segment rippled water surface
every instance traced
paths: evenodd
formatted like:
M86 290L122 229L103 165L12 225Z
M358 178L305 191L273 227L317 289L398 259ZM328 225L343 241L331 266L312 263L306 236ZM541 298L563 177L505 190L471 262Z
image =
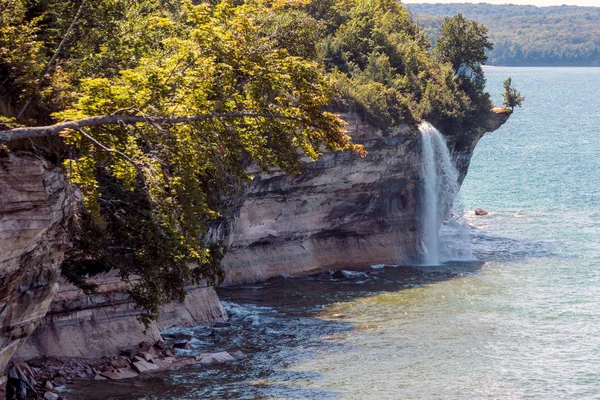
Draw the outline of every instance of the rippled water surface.
M474 251L480 262L447 264L441 267L394 267L376 268L343 280L326 276L292 279L279 278L264 284L220 291L232 318L232 327L211 330L206 328L181 329L170 334L189 337L197 351L220 349L242 349L249 357L230 365L208 369L199 366L115 384L82 384L78 392L79 398L237 399L600 399L600 99L600 68L487 68L488 86L498 104L503 81L508 75L527 98L505 126L480 141L461 192L467 211L479 207L491 212L483 218L468 214Z

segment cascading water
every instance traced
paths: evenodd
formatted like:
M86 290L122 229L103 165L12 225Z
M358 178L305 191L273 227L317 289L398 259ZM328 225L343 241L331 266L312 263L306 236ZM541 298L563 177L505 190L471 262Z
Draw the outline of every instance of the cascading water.
M457 199L459 189L458 180L459 176L444 139L437 129L427 122L422 122L419 127L422 143L422 162L421 171L423 180L420 237L421 241L422 265L438 265L442 262L454 260L469 261L473 259L468 228L463 216L462 207L452 207L461 204ZM440 226L443 233L440 237Z

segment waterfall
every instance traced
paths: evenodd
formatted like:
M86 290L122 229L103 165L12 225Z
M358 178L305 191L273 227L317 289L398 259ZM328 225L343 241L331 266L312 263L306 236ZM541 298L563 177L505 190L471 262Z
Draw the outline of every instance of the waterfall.
M422 191L422 203L420 221L420 244L422 257L421 263L425 265L438 265L442 262L456 260L466 261L473 259L468 227L464 219L460 200L457 198L459 190L458 180L459 176L444 139L438 130L427 122L422 122L419 127L422 143L422 162L421 169L423 186Z

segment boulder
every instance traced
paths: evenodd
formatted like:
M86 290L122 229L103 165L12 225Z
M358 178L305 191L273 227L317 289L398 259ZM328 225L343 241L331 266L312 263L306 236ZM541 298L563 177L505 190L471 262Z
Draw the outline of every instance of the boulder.
M108 380L107 379L107 378L98 373L96 373L93 378L93 380L98 381Z
M488 215L488 212L480 208L478 208L474 210L475 215L479 216L483 216Z
M145 361L149 362L153 362L154 358L154 356L152 353L148 352L149 353L144 352L140 352L138 355L138 357L140 357L144 359Z
M219 352L217 353L204 353L197 356L196 359L202 364L208 365L209 364L223 363L228 362L235 361L235 358L230 354L226 352Z
M129 367L130 363L128 358L117 358L113 360L112 360L110 364L115 368L117 369L120 368L125 368Z
M144 342L140 342L139 345L138 345L141 352L148 352L153 346L152 344L146 341L142 341Z
M157 370L161 367L153 363L151 363L139 357L136 357L134 362L132 364L133 368L138 372L140 373L144 373Z
M137 377L139 374L132 369L130 368L120 368L113 371L105 371L101 372L101 375L109 379L116 380L127 379Z

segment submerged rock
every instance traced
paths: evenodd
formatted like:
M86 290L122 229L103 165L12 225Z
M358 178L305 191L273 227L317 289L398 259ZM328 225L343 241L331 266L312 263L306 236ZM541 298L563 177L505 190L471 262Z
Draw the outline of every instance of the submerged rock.
M183 342L175 343L173 346L174 348L179 349L186 350L190 350L192 349L189 343L189 342L185 341L187 342Z
M355 271L339 270L331 273L331 277L335 279L349 279L356 278L365 277L368 275L367 274L363 272Z
M234 357L234 358L238 360L246 358L247 356L246 354L239 350L236 351L230 354Z
M332 278L337 279L342 279L347 278L343 271L342 270L338 270L336 271L335 271L330 274Z
M223 351L224 352L212 353L206 353L198 355L196 358L200 363L205 365L212 364L223 363L228 362L235 361L235 359L232 355L227 352Z
M132 369L130 368L118 368L120 369L105 371L101 372L101 375L109 379L115 380L119 380L133 378L138 376L139 374Z

